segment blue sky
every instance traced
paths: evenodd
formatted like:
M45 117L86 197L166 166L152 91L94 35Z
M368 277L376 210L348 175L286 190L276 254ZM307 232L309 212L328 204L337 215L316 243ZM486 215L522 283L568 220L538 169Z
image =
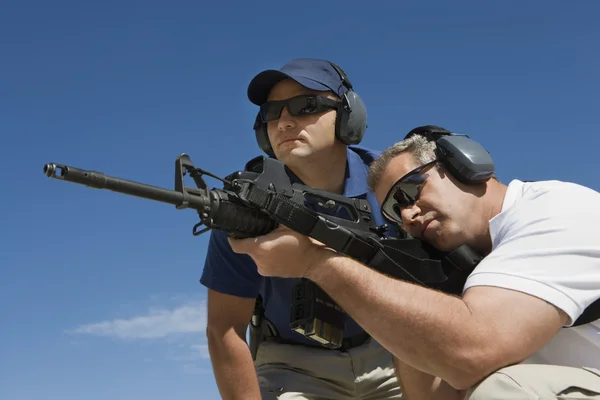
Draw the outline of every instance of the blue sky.
M1 190L0 319L3 328L0 343L0 398L8 400L41 399L218 399L204 335L206 290L199 284L208 236L195 237L190 233L198 218L193 210L178 211L171 206L49 179L41 173L44 163L56 162L172 189L175 157L188 152L196 165L222 176L242 168L245 161L259 154L252 129L256 109L246 98L247 83L261 69L277 67L296 57L326 57L344 68L368 108L369 126L363 145L382 150L401 138L414 126L433 123L478 139L493 155L501 181L555 179L578 182L598 190L599 51L598 1L399 2L321 2L313 8L275 1L210 3L189 1L74 1L4 0L0 17L0 165L4 171ZM210 187L221 187L218 181L208 180Z

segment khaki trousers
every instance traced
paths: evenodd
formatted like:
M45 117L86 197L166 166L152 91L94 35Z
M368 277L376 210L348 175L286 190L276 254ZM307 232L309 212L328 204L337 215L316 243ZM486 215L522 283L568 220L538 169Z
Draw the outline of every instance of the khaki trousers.
M600 400L600 370L592 368L579 368L549 365L531 364L520 364L501 369L484 380L469 391L465 399L472 400L497 400L561 399L573 399Z
M326 400L350 399L373 400L401 399L402 397L392 360L391 354L373 339L368 339L364 344L351 349L346 352L271 342L262 342L258 349L255 362L256 369L263 400Z

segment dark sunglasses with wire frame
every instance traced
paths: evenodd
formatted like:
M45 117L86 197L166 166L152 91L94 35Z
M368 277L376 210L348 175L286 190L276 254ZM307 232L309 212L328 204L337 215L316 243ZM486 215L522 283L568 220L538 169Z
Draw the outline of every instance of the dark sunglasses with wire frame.
M412 170L399 179L391 188L388 192L382 204L381 209L384 218L390 222L400 227L402 226L401 212L403 208L413 205L418 199L422 187L429 175L421 172L430 166L436 163L436 158Z
M259 111L261 122L266 122L278 120L284 107L286 107L291 116L299 116L320 113L333 109L337 109L341 103L323 96L313 95L300 95L285 100L271 101L267 102L260 106L260 111Z

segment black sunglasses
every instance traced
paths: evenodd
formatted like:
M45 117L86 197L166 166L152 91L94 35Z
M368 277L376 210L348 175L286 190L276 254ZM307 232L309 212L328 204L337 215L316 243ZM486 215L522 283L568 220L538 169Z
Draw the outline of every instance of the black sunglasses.
M423 170L436 163L436 158L412 170L399 179L391 188L387 194L382 204L381 209L383 216L390 222L402 226L401 212L403 208L413 205L418 199L422 187L428 177L428 174L421 174Z
M260 118L262 122L266 122L278 120L284 107L287 107L289 113L293 116L299 116L311 114L321 113L331 109L337 109L340 105L340 103L326 97L311 95L300 95L298 96L283 100L267 102L260 106Z

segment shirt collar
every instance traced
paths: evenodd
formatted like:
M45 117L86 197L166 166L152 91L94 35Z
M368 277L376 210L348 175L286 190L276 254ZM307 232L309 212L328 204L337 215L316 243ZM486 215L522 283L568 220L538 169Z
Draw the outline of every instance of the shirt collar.
M363 160L358 153L347 147L347 162L344 189L344 196L350 198L364 196L369 192L368 181L368 175L369 167Z
M514 205L517 200L522 194L524 185L524 182L517 179L513 179L509 184L506 191L503 201L501 209L501 213L505 211Z
M347 158L345 176L343 196L350 198L365 196L369 191L368 182L368 167L359 155L348 147L347 147ZM290 169L286 167L286 171L292 183L298 183L303 184L300 180Z

